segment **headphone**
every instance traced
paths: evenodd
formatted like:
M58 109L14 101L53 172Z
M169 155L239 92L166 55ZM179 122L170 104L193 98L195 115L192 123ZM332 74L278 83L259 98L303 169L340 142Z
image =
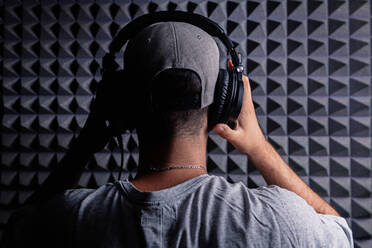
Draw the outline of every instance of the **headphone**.
M228 53L231 57L233 65L232 69L220 69L216 83L213 102L208 108L208 131L212 129L215 124L220 123L225 123L234 128L242 107L244 92L242 77L243 67L240 54L236 52L231 41L224 31L218 24L207 18L201 15L193 13L180 11L161 11L143 15L133 20L120 30L109 46L109 52L104 55L102 62L102 79L98 84L96 94L96 102L93 110L100 115L102 119L109 122L112 136L119 136L128 129L132 130L137 126L140 114L135 103L137 103L140 96L141 88L135 84L137 78L124 70L118 70L119 66L115 60L115 56L125 44L129 40L146 27L159 22L168 22L172 21L189 23L200 28L212 36L219 38L226 47ZM113 121L124 117L124 125L119 128L112 125ZM121 113L118 110L124 106L132 106Z

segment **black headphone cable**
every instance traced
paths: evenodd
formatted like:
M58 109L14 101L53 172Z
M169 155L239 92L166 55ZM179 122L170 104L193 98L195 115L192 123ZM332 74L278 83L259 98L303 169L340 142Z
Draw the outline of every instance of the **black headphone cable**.
M119 144L119 147L121 151L121 165L118 176L118 180L122 179L121 178L121 176L124 164L124 155L123 140L121 134L120 134L116 136L118 144Z

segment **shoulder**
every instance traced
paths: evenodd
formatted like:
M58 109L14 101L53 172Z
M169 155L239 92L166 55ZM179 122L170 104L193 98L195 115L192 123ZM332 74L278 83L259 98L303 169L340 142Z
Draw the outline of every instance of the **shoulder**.
M107 183L96 189L80 188L82 189L70 189L58 194L44 203L42 203L43 207L59 206L61 208L67 211L70 210L75 210L81 207L81 205L85 204L88 202L95 202L104 201L108 198L113 194L117 193L117 188L114 183Z
M283 188L273 185L267 186L263 186L256 188L249 188L242 182L237 182L233 183L228 181L224 177L220 176L211 175L211 179L206 186L209 192L216 196L221 196L225 202L228 202L237 205L239 205L241 210L245 212L249 209L252 210L253 206L258 204L263 205L276 205L281 204L278 198ZM257 210L257 208L254 209Z
M253 188L249 188L242 182L230 182L222 176L210 175L210 180L200 188L199 193L203 195L203 197L208 198L208 204L213 204L213 208L217 208L224 211L233 210L233 214L248 219L253 215L258 216L262 216L262 218L269 219L276 214L278 217L278 213L281 209L281 203L278 199L280 191L279 187L275 186ZM280 209L276 206L280 205Z
M96 190L90 189L70 189L72 190L67 190L57 194L50 198L44 201L25 205L15 210L12 214L8 222L16 223L20 222L25 219L41 215L45 216L51 214L52 212L56 212L60 214L62 212L67 211L86 197L90 194Z
M57 195L41 205L42 209L43 208L52 216L58 215L59 216L68 215L75 219L81 210L86 210L85 209L98 206L101 207L107 204L108 202L113 200L111 195L117 195L118 190L114 183L107 183L96 189L89 189L85 188L77 189L73 189L67 190ZM51 211L46 209L54 209Z
M301 197L293 192L275 185L261 186L257 188L249 188L241 182L237 183L230 183L224 177L215 176L209 183L209 192L218 197L229 206L242 214L248 225L253 220L259 222L254 224L255 228L261 225L269 227L272 230L276 229L280 231L283 240L301 247L311 246L318 247L353 247L353 241L352 232L345 219L337 216L319 214Z
M353 247L353 237L352 232L347 222L344 218L338 216L321 214L317 213L312 206L307 203L304 199L295 193L286 189L276 186L271 186L273 192L277 192L279 202L282 206L282 212L286 215L290 225L289 227L288 234L294 234L299 245L302 246L312 245L318 247Z
M22 247L27 244L34 244L40 247L44 247L43 244L38 243L42 240L46 242L48 236L56 242L60 242L61 246L67 242L67 237L72 235L73 231L71 227L74 226L76 215L79 210L82 203L88 199L98 197L109 190L114 186L111 184L106 184L97 189L72 189L64 191L43 202L38 202L23 206L14 211L10 217L5 227L4 240L6 247ZM60 235L61 239L59 240L56 234Z
M266 246L275 247L279 245L285 246L293 242L294 236L285 237L285 231L289 229L290 224L287 220L287 215L283 209L282 203L278 200L280 191L279 187L275 186L253 188L249 188L242 182L231 183L221 176L214 176L203 187L207 199L203 199L203 207L200 211L207 216L211 216L211 221L212 225L218 227L223 225L224 231L220 230L222 234L227 232L232 235L237 235L244 244L249 244L253 246Z

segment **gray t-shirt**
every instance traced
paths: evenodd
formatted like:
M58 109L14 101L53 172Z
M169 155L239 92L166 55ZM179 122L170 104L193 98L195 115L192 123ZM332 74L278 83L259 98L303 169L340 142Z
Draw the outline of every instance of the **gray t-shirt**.
M345 219L337 216L319 214L302 198L290 191L273 185L252 189L248 188L242 183L229 183L225 178L213 175L203 174L170 188L151 192L142 192L137 189L127 180L118 181L106 184L96 190L90 189L68 190L45 203L26 207L14 214L9 224L10 240L19 243L19 247L43 247L165 247L353 247L352 233ZM35 240L40 240L34 245Z

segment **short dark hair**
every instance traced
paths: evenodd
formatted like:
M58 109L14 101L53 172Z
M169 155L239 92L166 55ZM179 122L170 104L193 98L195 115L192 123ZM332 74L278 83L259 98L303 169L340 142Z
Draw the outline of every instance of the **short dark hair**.
M202 90L200 78L194 71L186 69L176 68L170 68L159 73L152 82L152 103L158 107L154 114L150 114L150 118L143 122L140 128L149 129L149 121L151 120L151 126L155 126L158 133L167 138L179 136L189 136L198 135L203 125L207 120L208 107L200 108L200 103L197 104L193 106L180 106L182 110L172 109L172 106L180 107L179 105L185 103L190 103L189 99L200 99L201 91Z

